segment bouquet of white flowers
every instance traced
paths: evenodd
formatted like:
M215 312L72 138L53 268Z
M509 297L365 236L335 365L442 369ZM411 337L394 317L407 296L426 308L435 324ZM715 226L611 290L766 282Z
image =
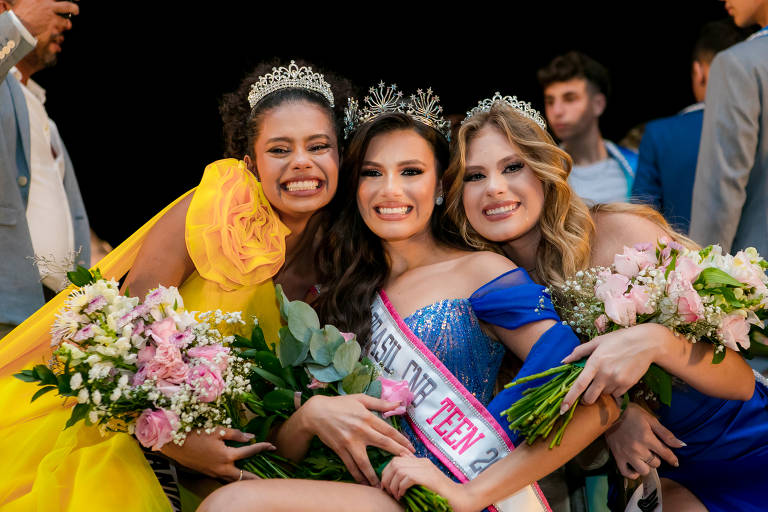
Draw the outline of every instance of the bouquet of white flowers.
M702 341L715 345L713 364L722 362L727 347L750 357L751 337L759 342L766 339L761 333L768 303L768 277L765 272L768 264L753 247L732 255L723 255L720 247L716 245L697 251L690 250L673 241L661 238L655 248L651 243L631 248L625 247L623 253L616 255L612 268L597 267L578 272L561 287L551 290L554 305L564 324L569 325L584 342L598 335L641 323L659 323L694 343ZM583 362L565 365L509 383L507 387L554 375L546 384L526 390L524 396L504 412L511 423L510 428L519 431L531 445L538 437L546 438L558 427L549 447L559 444L579 402L574 404L565 416L560 417L560 407L564 397L584 366ZM671 376L653 364L643 379L643 384L667 406L671 401Z

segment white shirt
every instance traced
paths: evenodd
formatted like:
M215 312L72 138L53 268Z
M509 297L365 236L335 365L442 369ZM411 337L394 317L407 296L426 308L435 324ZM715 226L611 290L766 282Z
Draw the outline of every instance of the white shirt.
M74 253L74 237L73 224L68 201L63 182L65 173L65 163L62 142L55 123L49 118L45 109L45 90L30 79L27 84L21 84L24 93L30 121L30 187L26 215L35 256L43 284L55 291L63 289L67 284L66 271L73 269ZM10 71L21 81L21 75L15 67Z
M628 183L620 164L609 155L608 158L586 166L578 166L574 165L568 179L569 183L579 197L589 204L617 202L627 202Z

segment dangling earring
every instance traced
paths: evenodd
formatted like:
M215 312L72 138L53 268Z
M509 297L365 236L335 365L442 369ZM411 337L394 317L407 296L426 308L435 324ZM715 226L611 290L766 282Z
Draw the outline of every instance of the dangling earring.
M439 195L435 200L435 204L439 206L443 204L444 200L443 195Z

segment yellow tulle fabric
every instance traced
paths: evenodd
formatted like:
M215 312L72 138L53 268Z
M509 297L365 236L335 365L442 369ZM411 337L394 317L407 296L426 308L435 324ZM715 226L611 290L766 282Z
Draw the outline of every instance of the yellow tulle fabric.
M63 431L75 401L63 405L62 398L49 393L30 404L30 399L38 387L12 378L20 370L48 362L52 353L49 330L57 310L63 306L71 287L59 294L0 341L0 512L30 511L61 512L114 510L139 512L170 511L171 507L138 444L130 435L118 433L102 437L97 428L86 426L83 422ZM231 241L226 251L215 252L215 229L226 230L230 227L222 219L236 219L240 230L246 222L243 217L257 208L275 217L259 221L261 226L275 226L279 234L281 225L264 198L259 184L238 160L216 162L207 168L190 206L194 213L187 218L187 246L197 252L193 261L213 273L222 263L227 284L205 279L196 270L180 288L186 310L244 311L243 319L257 316L268 340L276 340L280 319L271 278L284 260L284 241L277 251L272 245L265 260L268 270L252 262L258 249L252 238L265 235L256 229L238 239L225 234L219 239ZM97 264L105 278L121 278L130 268L149 230L169 209L184 198L185 194L154 217ZM246 262L239 267L230 259L236 244L233 240L239 240L248 245ZM258 272L261 279L239 274L232 268L240 268L242 273ZM205 201L209 201L207 223ZM206 240L196 239L205 232ZM198 252L201 244L207 252ZM222 182L213 178L227 178Z

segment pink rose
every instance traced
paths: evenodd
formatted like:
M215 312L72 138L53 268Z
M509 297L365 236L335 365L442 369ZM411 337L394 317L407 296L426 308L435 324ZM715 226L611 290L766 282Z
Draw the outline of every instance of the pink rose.
M606 332L608 324L609 319L605 314L601 314L598 318L595 319L594 324L599 334Z
M169 337L169 341L176 346L180 348L184 348L188 346L190 342L194 339L194 335L192 333L190 328L182 332L177 332L173 334Z
M702 270L702 268L691 259L692 258L684 257L677 260L675 268L675 271L680 274L681 278L691 283L693 283L698 277Z
M387 418L394 415L400 415L405 414L407 406L413 401L415 397L409 388L407 380L395 381L381 377L377 378L382 384L382 389L381 398L386 401L399 402L400 405L394 409L383 413L383 417Z
M180 390L180 386L178 385L165 380L159 380L156 384L158 391L167 397L170 397Z
M195 391L198 397L201 402L211 402L216 400L220 396L224 389L225 385L218 368L209 366L205 364L201 364L192 368L187 377L187 382Z
M617 272L627 277L633 277L642 269L656 263L656 259L655 254L646 251L642 251L635 248L630 248L625 246L622 254L615 255L613 264Z
M631 299L635 305L636 314L650 314L655 312L655 308L650 305L650 298L651 298L649 290L646 286L640 285L633 285L632 289L625 296Z
M154 451L158 451L167 443L173 440L174 431L179 426L179 418L175 413L161 409L157 410L145 409L137 420L135 430L135 434L140 443L145 447L150 448Z
M230 349L219 344L215 344L211 345L194 347L187 351L187 355L192 358L197 358L206 360L212 365L216 366L219 370L224 371L227 366L227 359L226 355L229 353Z
M137 355L137 361L139 365L145 364L154 359L156 352L156 348L152 345L149 344L144 347L140 349Z
M700 295L693 288L688 290L684 290L678 297L677 312L683 321L690 323L694 322L703 316L704 308Z
M738 350L737 344L745 348L749 348L750 344L749 333L750 328L748 323L744 317L736 313L733 313L723 318L718 329L718 335L726 346L734 350Z
M616 296L609 296L604 300L605 306L605 314L615 323L622 326L627 327L634 325L636 322L636 309L633 300L624 296L614 297Z
M147 377L154 377L157 379L164 379L174 383L180 383L184 381L189 370L188 366L183 362L179 349L175 346L169 343L162 343L156 350L154 359L150 361L146 364L147 372Z
M174 320L169 317L154 323L148 328L149 333L158 345L165 343L170 343L170 337L178 332Z
M308 389L323 389L325 388L330 384L319 381L315 378L313 377L311 382L307 385Z
M595 294L598 299L605 301L609 297L621 297L626 291L630 282L627 277L621 274L611 274L606 276L601 276L603 282L595 287Z

